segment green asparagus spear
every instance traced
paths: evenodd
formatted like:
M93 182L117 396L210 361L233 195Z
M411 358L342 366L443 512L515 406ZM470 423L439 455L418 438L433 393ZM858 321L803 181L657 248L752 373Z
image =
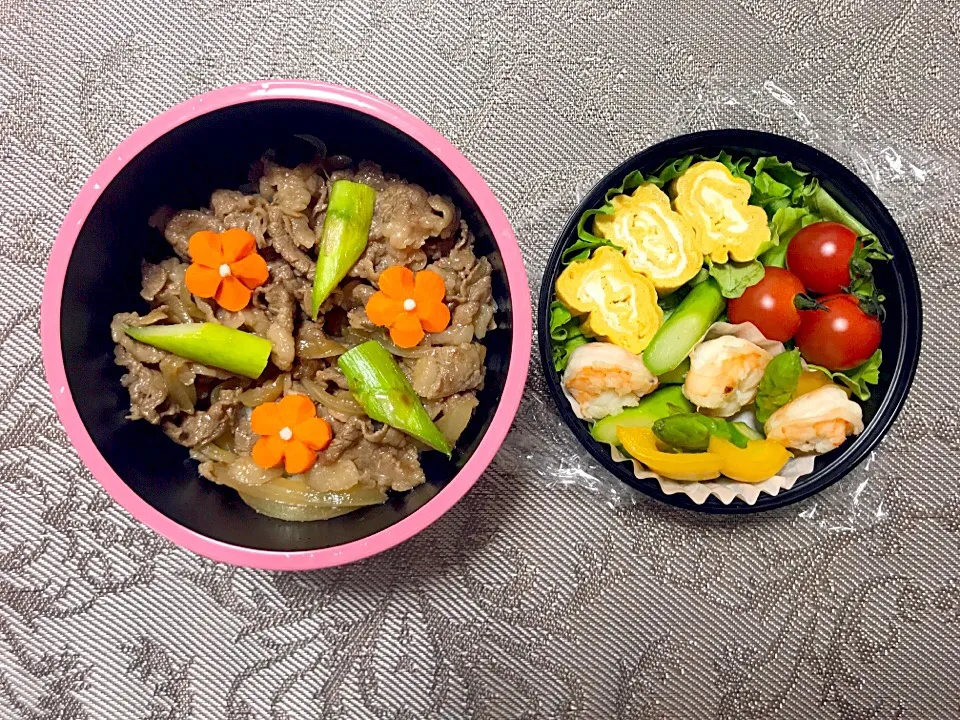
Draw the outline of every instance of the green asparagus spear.
M315 320L321 304L363 254L367 244L377 192L368 185L343 180L332 183L322 231L313 289L312 306L312 315Z
M452 449L445 437L432 421L406 377L390 353L375 341L368 341L352 349L340 356L338 363L347 380L350 390L371 418L391 426L417 439L436 450L450 456Z
M616 414L601 419L592 426L591 434L598 441L618 446L617 429L621 427L651 427L656 420L676 412L694 411L694 407L683 394L680 385L662 387L651 394L641 398L637 406L628 408Z
M705 416L694 412L677 414L658 419L653 425L653 432L661 441L676 449L691 452L702 452L708 449L710 436L722 437L741 448L746 448L748 440L753 439L734 424L723 419Z
M686 358L675 368L659 376L658 379L661 386L670 385L680 385L684 382L686 375L690 368L690 363L689 358Z
M663 375L679 366L723 311L726 304L716 281L711 278L693 288L659 329L643 353L643 359L648 369L655 375Z
M128 326L124 328L126 334L138 341L199 363L223 369L233 373L255 379L259 377L266 365L272 349L272 342L255 335L214 323L207 322L139 327Z

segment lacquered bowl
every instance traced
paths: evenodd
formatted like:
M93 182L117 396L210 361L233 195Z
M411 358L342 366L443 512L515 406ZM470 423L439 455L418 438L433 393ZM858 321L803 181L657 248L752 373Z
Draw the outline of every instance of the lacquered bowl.
M921 295L916 271L903 234L882 202L854 173L826 154L801 142L773 134L747 130L718 130L695 133L670 139L632 156L602 179L574 210L555 244L543 275L538 310L538 335L541 359L548 388L562 419L588 453L617 478L652 498L687 509L711 513L749 513L781 507L811 496L843 478L876 448L900 411L911 386L919 359L922 329ZM814 472L798 479L792 488L775 496L762 493L752 506L738 498L726 505L712 495L699 505L684 494L663 494L656 480L641 480L635 477L630 463L613 461L608 446L593 439L586 423L576 418L562 391L559 374L553 369L549 331L549 312L564 250L577 240L577 222L584 211L602 206L606 190L620 185L627 174L638 169L648 175L671 159L696 154L714 158L722 149L737 157L774 155L816 175L827 191L878 236L885 249L893 255L892 262L875 264L876 279L886 296L882 343L883 358L878 386L872 387L871 399L863 405L864 431L834 451L816 458Z
M137 519L179 545L219 561L278 570L301 570L347 563L381 552L418 533L450 509L476 482L498 450L515 416L526 378L532 337L528 283L517 242L503 211L481 176L448 140L412 114L369 94L318 82L278 81L240 85L204 94L175 107L147 123L119 145L92 174L68 212L53 249L44 288L41 333L46 374L60 418L79 456L108 493ZM487 379L475 415L451 461L434 452L421 455L428 482L407 493L392 494L387 503L325 522L287 523L256 514L231 490L200 478L194 461L154 425L126 420L130 400L120 384L121 368L115 367L108 323L115 312L147 309L139 294L141 261L170 255L160 234L148 226L148 217L159 207L205 207L214 188L237 188L247 182L250 167L267 149L279 149L281 161L297 163L308 148L293 139L305 133L323 139L329 152L378 162L387 170L454 199L477 238L477 253L491 256L498 329L487 336Z

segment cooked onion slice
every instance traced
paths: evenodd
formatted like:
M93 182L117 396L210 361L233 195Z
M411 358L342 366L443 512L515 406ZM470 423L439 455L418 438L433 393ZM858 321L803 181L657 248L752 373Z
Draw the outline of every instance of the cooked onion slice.
M183 411L193 414L197 400L197 391L192 381L194 375L188 370L184 373L187 363L186 359L173 355L169 355L160 360L159 367L168 391L169 396ZM182 378L183 373L192 379L188 384Z
M306 522L331 519L354 511L361 508L354 507L326 508L322 507L289 505L284 503L252 496L243 492L239 493L242 500L259 513L272 518L285 521Z
M353 397L348 391L339 392L335 395L328 392L317 383L305 378L300 381L309 396L317 402L332 411L355 416L366 416L364 409Z
M442 415L435 421L436 425L451 444L455 444L467 426L479 401L471 394L467 394L453 397L447 400Z
M255 407L265 403L274 401L282 395L289 382L289 374L281 374L272 381L246 390L240 394L239 399L246 407Z
M351 328L345 332L344 338L352 347L361 344L370 340L375 340L394 356L405 358L418 358L430 353L430 347L420 346L408 349L401 348L394 343L385 335L381 333L376 333L366 332Z
M262 514L279 519L295 521L307 521L328 519L351 512L365 506L382 504L387 498L387 494L376 488L358 488L345 492L319 492L312 489L303 481L283 477L260 486L243 486L235 488L246 503Z
M301 335L297 342L297 358L301 359L322 359L339 356L344 353L347 349L344 345L328 337L317 338L305 337Z

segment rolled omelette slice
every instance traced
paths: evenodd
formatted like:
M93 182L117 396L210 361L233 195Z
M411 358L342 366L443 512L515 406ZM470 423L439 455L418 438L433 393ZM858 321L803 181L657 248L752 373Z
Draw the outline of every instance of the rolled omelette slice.
M671 208L669 197L662 190L651 184L640 185L631 195L617 195L610 201L614 209L613 214L597 214L594 220L594 233L622 248L631 268L647 276L658 291L668 292L680 287L695 276L704 262L693 228L685 218Z
M583 325L584 333L603 339L638 354L645 349L663 322L663 312L657 303L657 293L650 279L631 268L622 252L612 247L599 247L588 260L571 263L561 274L556 283L556 293L559 300L575 314L586 316Z
M762 245L770 239L765 210L748 204L752 189L748 181L734 177L724 165L715 161L702 161L692 165L675 182L674 208L693 226L700 252L717 263L726 263L730 258L741 263L754 259Z

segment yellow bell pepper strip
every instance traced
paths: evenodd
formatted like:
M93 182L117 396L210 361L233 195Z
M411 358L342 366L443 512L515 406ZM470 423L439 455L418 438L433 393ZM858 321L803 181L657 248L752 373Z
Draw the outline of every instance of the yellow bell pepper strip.
M207 322L139 327L125 327L124 332L135 340L196 362L257 380L265 368L272 349L272 342L255 335L214 323Z
M637 188L632 195L619 194L608 201L613 210L612 214L597 214L594 220L594 233L624 250L631 268L649 277L657 291L667 292L680 287L694 277L703 265L703 256L699 250L695 233L689 222L671 208L669 197L653 184L644 184Z
M724 476L737 481L751 483L761 482L775 476L793 456L784 446L771 440L750 440L745 449L739 448L724 438L714 435L710 437L708 454L721 462L720 471Z
M582 327L585 333L605 340L638 354L645 349L663 321L663 312L657 303L657 293L651 281L644 275L632 269L620 251L610 247L599 247L589 259L569 265L556 281L556 292L559 300L576 315L587 315Z
M828 385L834 384L830 377L822 371L810 369L806 369L800 375L797 384L796 392L793 397L798 397ZM851 393L850 388L842 387L849 397Z
M338 365L346 377L350 391L371 418L401 431L449 457L452 452L451 445L429 417L421 401L391 354L376 341L368 341L344 353L338 360Z
M674 205L677 211L694 227L700 251L717 263L726 263L730 257L737 262L753 261L761 248L771 239L765 210L748 204L752 190L749 181L734 177L722 163L714 161L702 161L692 165L676 180Z
M315 274L312 301L312 318L316 319L322 303L360 258L367 245L377 193L373 188L367 185L339 179L332 184L322 232Z
M659 450L656 436L650 428L638 427L618 427L617 436L620 444L628 454L656 473L675 480L688 481L702 481L719 477L722 463L721 458L710 453L669 453Z

